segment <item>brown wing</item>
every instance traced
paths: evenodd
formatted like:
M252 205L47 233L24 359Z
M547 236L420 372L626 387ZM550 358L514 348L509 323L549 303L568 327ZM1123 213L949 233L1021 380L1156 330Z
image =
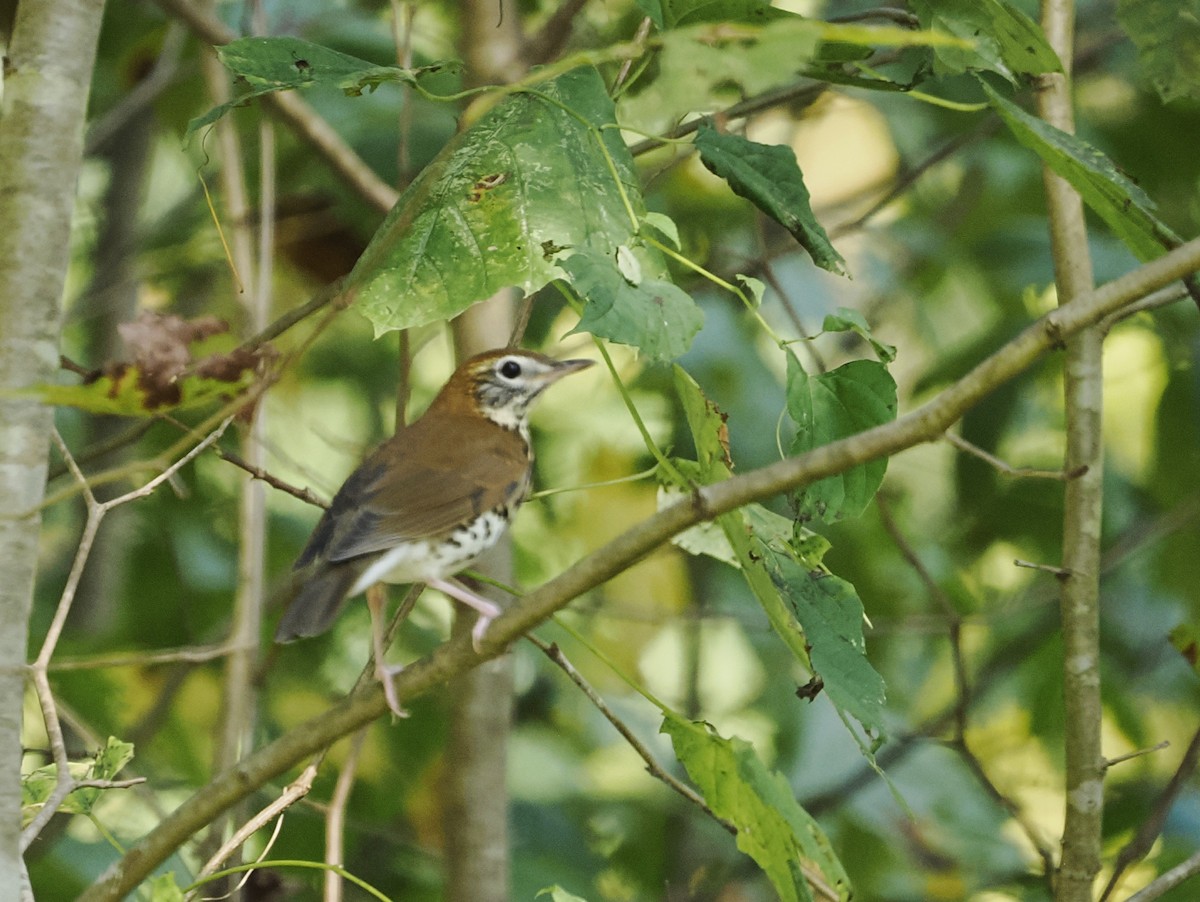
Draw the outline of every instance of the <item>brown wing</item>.
M519 502L528 486L529 462L524 439L485 420L470 416L444 415L429 422L424 417L381 446L347 479L318 525L296 565L298 569L318 557L333 563L388 549L405 541L437 537L484 511Z

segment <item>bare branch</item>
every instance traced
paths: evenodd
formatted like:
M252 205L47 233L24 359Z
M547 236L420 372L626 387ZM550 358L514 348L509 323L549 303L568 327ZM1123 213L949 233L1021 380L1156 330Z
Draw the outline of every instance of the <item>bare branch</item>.
M944 437L946 441L958 448L982 460L1003 474L1012 477L1049 479L1063 481L1081 476L1087 470L1079 470L1072 472L1021 467L1015 467L979 447L953 432L947 432Z

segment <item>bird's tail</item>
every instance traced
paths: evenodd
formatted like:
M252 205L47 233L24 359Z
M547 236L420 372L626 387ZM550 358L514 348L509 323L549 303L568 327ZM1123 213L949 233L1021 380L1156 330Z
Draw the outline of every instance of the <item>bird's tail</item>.
M317 635L329 629L340 610L351 588L363 569L354 560L332 564L324 562L294 572L281 594L284 601L290 600L275 633L275 642L288 642L299 638Z

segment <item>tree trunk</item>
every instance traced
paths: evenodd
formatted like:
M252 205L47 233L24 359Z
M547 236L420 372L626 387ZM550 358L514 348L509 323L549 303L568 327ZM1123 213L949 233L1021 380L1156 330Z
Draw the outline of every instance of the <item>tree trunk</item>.
M33 590L52 410L36 401L11 396L10 392L51 380L57 368L62 291L69 258L69 240L76 181L82 155L84 119L103 4L84 0L22 0L17 11L8 55L0 114L0 568L0 621L6 625L0 633L0 898L17 900L28 895L20 853L20 783L22 706L29 616Z

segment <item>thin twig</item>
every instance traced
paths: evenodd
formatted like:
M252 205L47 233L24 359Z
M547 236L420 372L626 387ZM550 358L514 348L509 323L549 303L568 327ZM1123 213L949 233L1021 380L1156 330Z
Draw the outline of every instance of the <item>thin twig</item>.
M273 475L261 467L249 463L242 459L238 454L218 448L216 453L220 458L250 474L254 479L259 480L276 489L314 506L324 509L328 508L329 503L316 495L309 489L294 486Z
M1158 743L1150 747L1137 749L1127 753L1110 758L1106 758L1104 764L1107 770L1115 765L1123 763L1161 751L1170 747L1170 742L1167 740L1163 740Z
M49 663L60 637L75 597L82 574L101 522L109 511L122 504L147 496L222 435L231 420L227 419L218 429L208 435L184 456L140 488L102 503L97 500L58 432L52 429L52 436L71 472L79 483L87 506L86 522L69 575L40 651L30 670L56 767L56 784L47 801L21 833L21 852L27 849L76 785L69 772L69 761L55 703L47 675Z
M324 753L323 751L315 760L306 766L292 783L288 784L278 797L241 825L225 843L207 861L196 876L196 882L215 872L226 859L235 852L259 829L284 813L288 808L308 795L310 791Z
M1072 573L1071 569L1065 567L1052 565L1020 559L1014 559L1013 563L1016 567L1035 570L1053 575L1057 580L1064 581L1071 577Z
M615 713L566 658L557 643L547 643L530 633L524 637L543 652L553 663L561 669L620 734L644 762L648 773L666 785L689 802L699 808L733 836L737 834L737 827L731 822L716 814L701 796L661 767L649 749Z
M1084 475L1082 471L1065 472L1061 470L1054 470L1020 467L1015 467L981 448L954 432L947 432L944 436L945 440L957 448L982 460L1001 473L1010 477L1049 479L1059 481L1066 481Z
M993 116L983 120L972 129L952 139L917 163L900 173L886 193L880 197L864 212L853 220L840 224L829 231L830 240L836 240L861 229L871 220L907 191L926 173L974 142L987 136L999 126L998 117Z
M1200 873L1200 850L1183 862L1158 877L1141 890L1128 898L1125 902L1152 902L1192 877Z
M554 664L560 668L621 735L635 752L645 762L647 772L701 810L732 835L736 836L738 832L736 825L715 813L701 796L661 767L649 749L615 713L566 658L557 643L546 643L532 634L527 634L525 638L542 651ZM836 902L840 897L810 864L802 861L800 865L808 882L821 898Z
M344 865L344 840L346 807L357 775L357 766L367 730L363 728L352 737L349 750L337 780L325 813L325 863L334 866L325 872L323 902L342 902L344 884L338 869Z
M183 663L204 663L226 656L237 648L227 642L215 645L183 647L154 653L134 652L74 658L63 658L49 662L48 671L68 671L108 669L132 666L141 667L155 665Z
M1035 826L1025 815L1019 806L999 789L991 780L980 761L961 739L951 744L987 793L1018 825L1042 860L1043 866L1043 875L1047 881L1052 881L1055 874L1055 861L1054 854L1048 845L1040 837Z
M1108 898L1119 884L1121 877L1130 866L1147 855L1161 834L1167 815L1183 789L1188 786L1200 760L1200 729L1193 735L1176 770L1155 801L1150 814L1139 827L1136 833L1122 848L1116 857L1111 875L1101 897L1101 902ZM1109 761L1109 767L1115 762Z

